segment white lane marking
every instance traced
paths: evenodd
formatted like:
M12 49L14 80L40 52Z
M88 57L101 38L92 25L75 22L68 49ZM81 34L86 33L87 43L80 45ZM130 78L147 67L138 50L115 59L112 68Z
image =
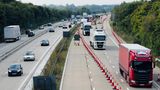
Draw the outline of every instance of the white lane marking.
M96 90L94 86L92 90Z
M92 83L93 81L92 77L91 79L90 79Z
M115 66L112 66L112 68L115 68Z
M121 82L124 82L123 78L122 80L121 78Z
M127 89L128 90L129 90L128 86Z
M89 73L91 74L93 72L90 71Z
M18 90L20 90L25 89L25 88L29 82L32 78L32 77L34 74L39 65L40 65L45 57L49 52L51 48L53 48L56 44L54 43L58 43L59 42L57 41L62 39L62 36L60 36L55 39L57 40L55 40L53 45L48 48L43 54L40 58L39 60L32 69L26 77L27 78L24 78L22 83L21 84L18 88Z
M116 74L118 74L118 71L116 71Z
M160 88L160 87L154 80L153 83L154 84L159 88Z

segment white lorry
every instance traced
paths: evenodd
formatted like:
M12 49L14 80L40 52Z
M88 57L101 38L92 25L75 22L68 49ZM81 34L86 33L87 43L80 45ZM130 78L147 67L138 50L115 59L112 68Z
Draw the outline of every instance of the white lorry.
M106 49L106 34L103 29L95 29L95 31L91 32L90 39L90 46L94 48L92 49Z
M90 36L90 32L92 28L91 23L92 22L85 22L87 23L83 23L83 35L86 36Z
M5 42L15 41L19 40L21 35L20 30L20 29L19 25L12 25L4 27L4 38Z

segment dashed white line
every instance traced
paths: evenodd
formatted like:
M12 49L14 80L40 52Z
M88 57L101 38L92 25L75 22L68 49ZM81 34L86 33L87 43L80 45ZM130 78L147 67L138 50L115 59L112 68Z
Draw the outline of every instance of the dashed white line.
M116 71L116 74L118 74L118 71Z
M92 83L93 81L92 77L91 79L90 79Z
M115 66L112 66L112 68L115 68Z
M129 90L128 86L127 89L128 90Z
M123 78L122 80L121 78L121 82L124 82Z
M90 71L89 73L91 74L93 72Z
M96 90L93 86L93 89L91 90Z

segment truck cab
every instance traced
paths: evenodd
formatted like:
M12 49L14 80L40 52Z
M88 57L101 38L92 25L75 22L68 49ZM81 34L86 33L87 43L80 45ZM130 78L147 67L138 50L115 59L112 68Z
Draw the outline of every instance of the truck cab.
M106 35L103 29L97 29L91 33L90 40L90 46L94 48L92 49L106 49Z
M151 50L145 47L138 44L122 44L120 45L119 54L119 60L120 72L122 76L126 79L130 86L137 86L152 87L153 77L153 71L154 65L152 59Z
M83 35L86 36L90 36L90 31L92 28L91 23L89 22L87 22L83 24Z

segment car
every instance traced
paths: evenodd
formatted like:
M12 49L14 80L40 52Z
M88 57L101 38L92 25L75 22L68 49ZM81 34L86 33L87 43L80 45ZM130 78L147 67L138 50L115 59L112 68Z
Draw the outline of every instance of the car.
M41 42L41 46L49 46L49 40L42 40Z
M24 61L34 61L35 59L35 55L33 51L27 51L24 56L23 59L24 57Z
M29 30L26 30L25 34L27 34L27 36L30 31L31 33L31 29L27 29Z
M48 23L47 26L52 26L52 23Z
M8 76L17 76L17 75L21 76L23 73L23 69L21 65L22 64L11 64L8 69Z
M64 24L63 29L67 29L69 28L65 25Z
M35 36L35 35L34 31L29 31L28 33L28 37L30 37Z
M56 31L52 28L49 28L49 32L54 32Z
M57 27L62 28L64 26L61 24Z
M45 26L40 26L39 28L40 30L45 28L43 27Z

